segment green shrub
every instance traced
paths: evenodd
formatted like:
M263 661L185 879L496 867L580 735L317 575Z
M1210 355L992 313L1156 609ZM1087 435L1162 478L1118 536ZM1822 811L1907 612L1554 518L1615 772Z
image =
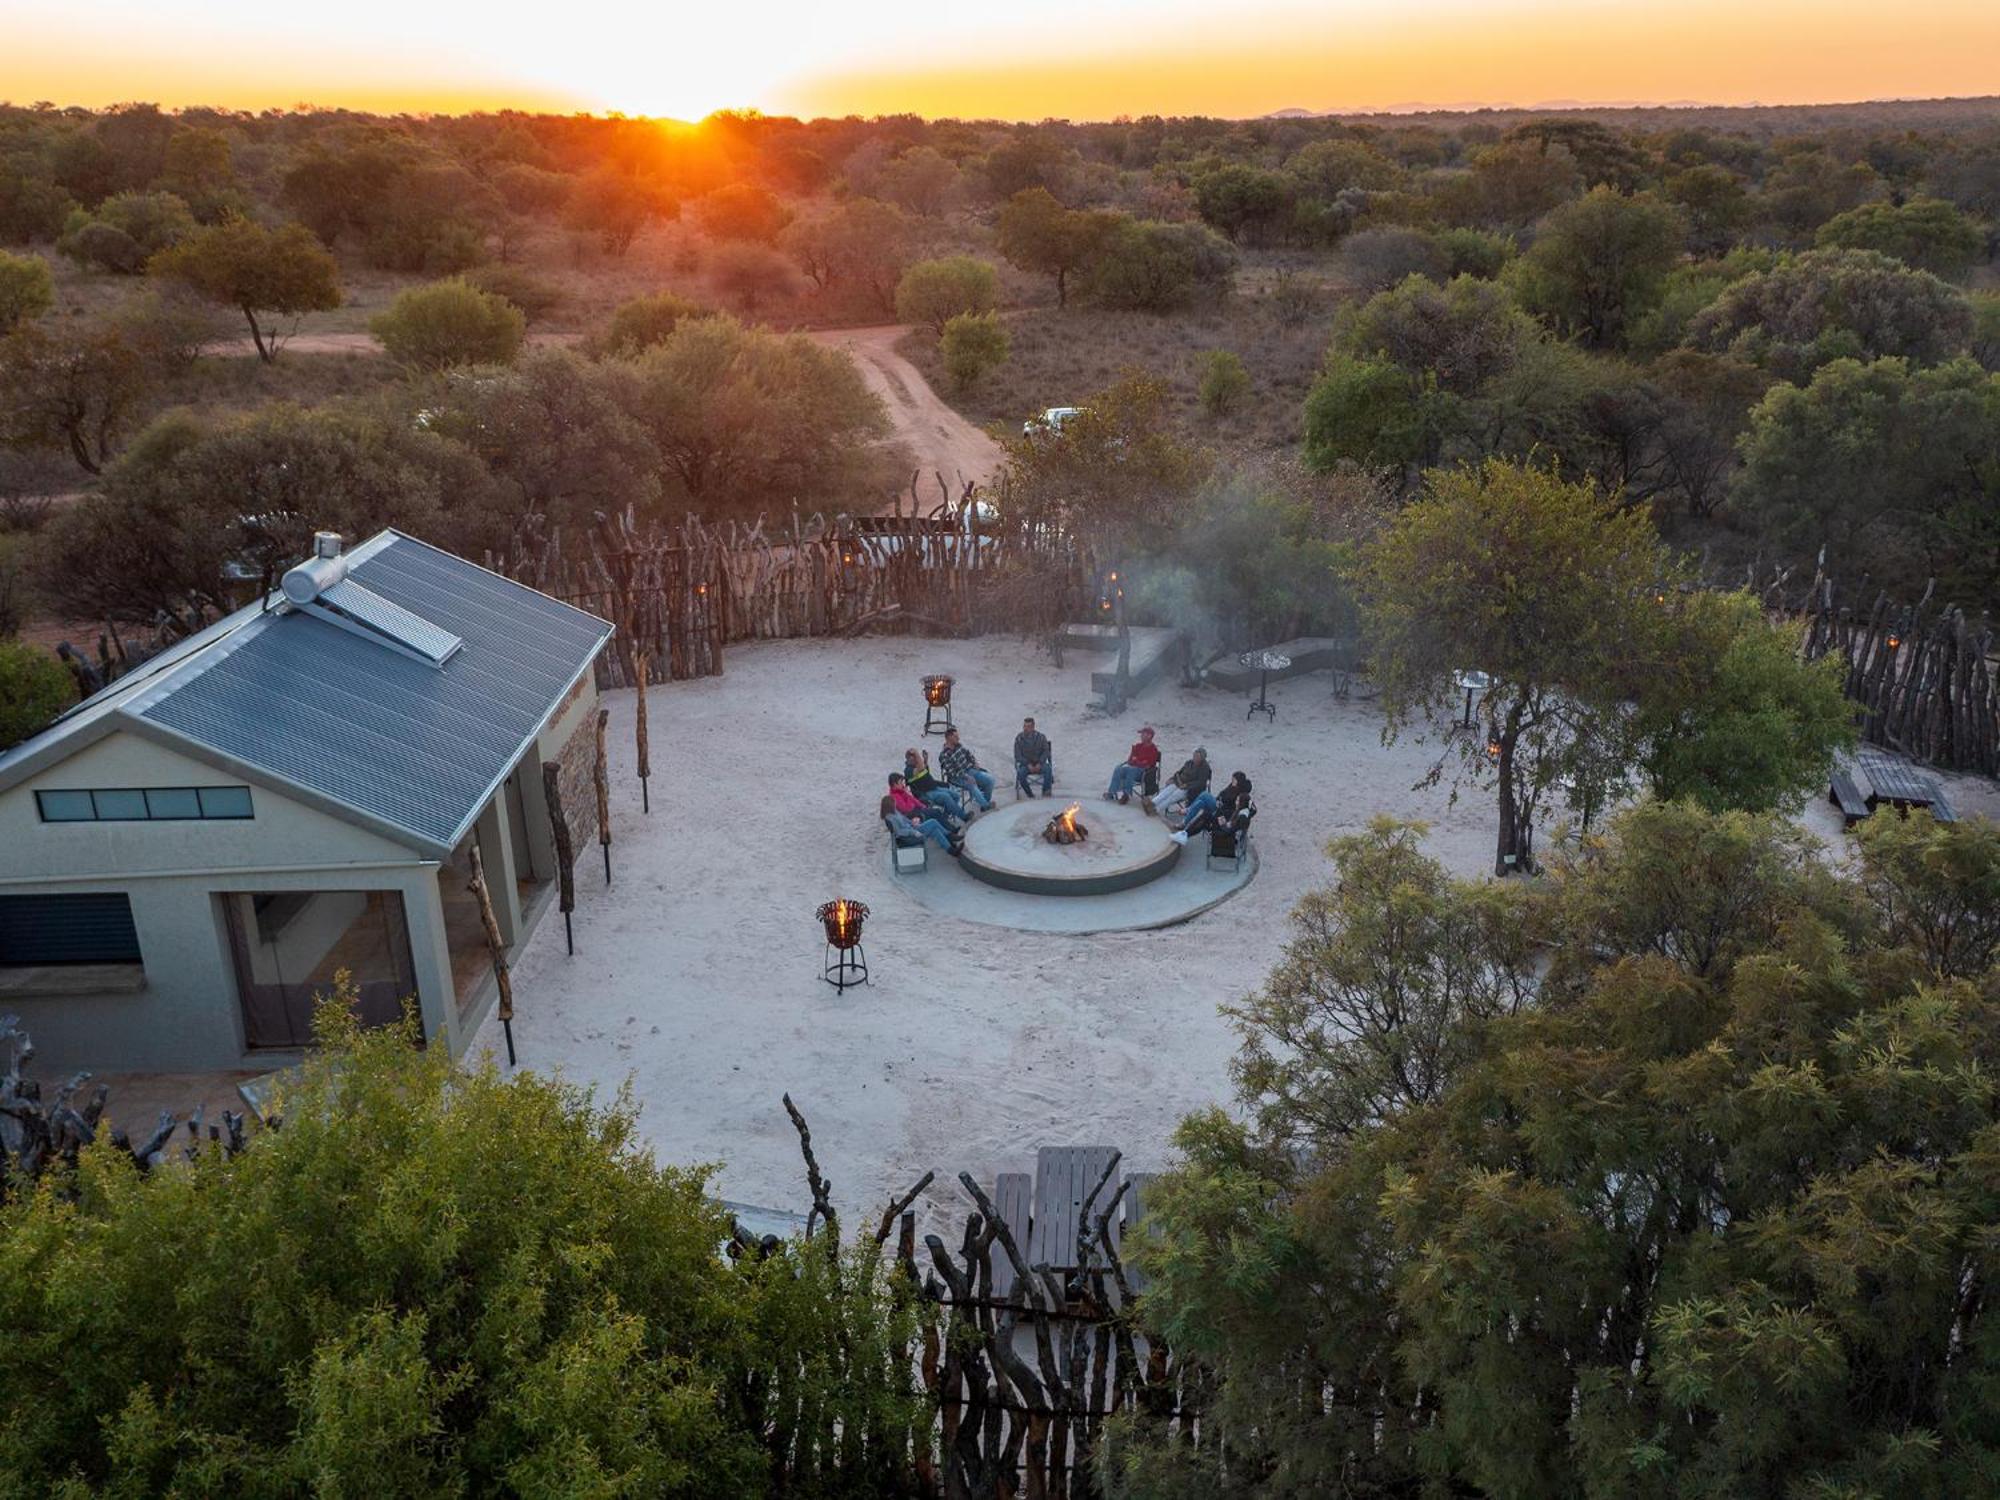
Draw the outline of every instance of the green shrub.
M0 251L0 336L18 324L39 316L49 310L53 303L53 279L47 263L36 255L16 255Z
M667 291L631 299L615 309L608 326L593 343L597 352L620 357L634 356L665 341L681 323L689 319L708 315L709 310L690 300Z
M992 265L969 256L960 255L918 262L904 272L895 293L896 314L900 321L927 326L941 339L946 325L957 314L989 312L997 303L998 278Z
M822 1238L733 1264L719 1255L729 1216L705 1194L705 1172L657 1165L638 1138L629 1100L600 1106L583 1089L531 1073L457 1067L441 1046L419 1051L400 1029L362 1032L337 1000L320 1008L323 1042L281 1097L282 1128L253 1135L247 1150L141 1176L107 1141L89 1148L66 1191L20 1196L0 1216L0 1312L22 1359L0 1375L0 1494L734 1496L782 1492L825 1496L890 1494L908 1424L919 1416L906 1349L919 1333L915 1308L896 1305L873 1248L832 1258Z
M945 366L955 385L964 390L1008 359L1010 344L1008 332L996 313L983 313L961 313L948 320L944 327L942 349Z
M1184 306L1203 295L1219 295L1229 289L1236 257L1225 240L1200 224L1126 221L1109 233L1090 271L1090 291L1104 306L1139 311L1168 311Z
M1231 351L1215 349L1205 357L1198 395L1203 409L1212 416L1221 417L1237 411L1251 389L1250 375L1240 357Z
M95 211L75 210L69 217L57 248L78 262L121 274L139 274L149 258L192 234L197 226L185 202L174 194L127 192L106 199Z
M20 640L0 640L0 752L39 732L75 700L75 686L70 674L51 653Z
M371 320L370 328L392 357L415 368L436 370L461 364L510 364L521 345L526 321L522 311L500 296L483 292L459 278L402 291L387 310Z
M1513 242L1506 236L1470 228L1458 227L1440 231L1433 238L1445 257L1447 279L1467 274L1481 280L1492 280L1516 254Z
M501 297L520 309L528 323L533 324L543 319L565 299L560 286L517 265L500 262L491 262L473 268L464 274L463 280L481 291Z

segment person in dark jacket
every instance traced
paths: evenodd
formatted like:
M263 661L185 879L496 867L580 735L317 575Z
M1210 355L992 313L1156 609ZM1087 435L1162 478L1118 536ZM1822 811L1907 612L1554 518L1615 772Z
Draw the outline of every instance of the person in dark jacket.
M1239 830L1254 816L1255 810L1251 797L1252 783L1247 775L1239 771L1232 774L1230 782L1218 793L1202 793L1189 804L1187 817L1182 829L1171 835L1176 842L1186 844L1192 835L1202 832L1216 821Z
M1154 795L1141 799L1145 812L1167 816L1178 806L1207 792L1212 779L1212 770L1203 747L1196 747L1192 755Z
M1017 792L1023 796L1033 796L1030 786L1031 778L1039 776L1042 795L1047 796L1052 792L1053 778L1052 746L1048 738L1037 730L1034 718L1024 718L1022 732L1016 736L1013 749L1017 779Z
M980 766L971 750L963 744L958 730L954 728L946 732L939 765L944 780L974 802L982 812L992 807L996 780L991 773Z

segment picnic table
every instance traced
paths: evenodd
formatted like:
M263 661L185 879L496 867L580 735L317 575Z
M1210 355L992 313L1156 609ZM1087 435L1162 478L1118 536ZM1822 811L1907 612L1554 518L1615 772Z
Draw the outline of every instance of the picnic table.
M1849 827L1873 813L1885 803L1901 811L1921 808L1941 822L1956 821L1956 815L1936 778L1898 758L1880 752L1864 750L1853 756L1837 756L1829 787L1829 800L1838 808Z

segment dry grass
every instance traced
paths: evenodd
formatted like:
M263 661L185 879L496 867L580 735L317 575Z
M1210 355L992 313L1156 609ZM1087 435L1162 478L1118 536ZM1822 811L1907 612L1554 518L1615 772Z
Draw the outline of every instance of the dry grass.
M1328 296L1313 315L1292 326L1279 315L1274 296L1268 290L1237 294L1214 305L1166 315L1117 312L1081 307L1031 309L1009 317L1011 351L1007 362L968 391L953 388L934 340L924 332L907 335L900 346L944 398L974 421L1004 436L1017 435L1024 419L1047 407L1080 404L1134 367L1165 381L1172 390L1174 415L1185 434L1221 451L1251 456L1295 448L1301 439L1302 403L1323 358L1333 303ZM1214 350L1232 351L1242 359L1252 379L1251 393L1235 413L1217 418L1202 410L1197 397L1205 357Z

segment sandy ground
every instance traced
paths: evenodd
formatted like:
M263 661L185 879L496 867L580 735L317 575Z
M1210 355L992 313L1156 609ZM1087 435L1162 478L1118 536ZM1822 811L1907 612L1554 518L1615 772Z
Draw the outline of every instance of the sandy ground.
M1090 656L1075 652L1060 672L1034 648L1006 640L932 641L774 642L730 648L726 676L653 690L652 815L642 816L633 767L630 694L611 694L615 882L606 889L596 848L580 851L575 958L565 957L561 918L545 919L515 972L521 1061L612 1091L629 1080L647 1137L668 1162L720 1161L717 1188L728 1199L798 1210L808 1202L796 1142L779 1100L788 1091L806 1115L839 1204L871 1215L928 1169L940 1176L931 1201L958 1209L955 1173L1029 1169L1041 1144L1116 1144L1135 1171L1165 1165L1173 1126L1187 1111L1228 1101L1233 1032L1218 1008L1254 989L1280 952L1292 904L1328 871L1322 843L1382 812L1431 821L1427 847L1456 871L1477 876L1491 861L1492 813L1487 794L1411 789L1430 764L1430 745L1380 745L1378 716L1366 702L1335 702L1325 675L1274 686L1277 721L1245 720L1243 696L1157 687L1117 721L1088 711ZM1202 742L1221 773L1245 769L1258 784L1260 873L1246 891L1189 925L1076 939L1008 931L940 916L920 906L891 877L876 811L884 780L923 722L918 676L932 670L956 676L955 715L984 764L1004 768L1021 716L1033 713L1055 744L1059 793L1094 801L1142 722L1155 724L1171 767ZM822 982L817 904L838 894L870 905L865 941L874 983L839 996ZM1961 811L2000 812L1996 789L1963 780L1952 788ZM1838 822L1818 803L1806 815L1821 836L1835 837ZM490 1019L475 1046L498 1049L498 1025Z
M1002 466L1004 455L997 442L941 400L916 367L895 350L896 342L909 330L903 325L812 332L807 336L853 356L865 381L883 402L892 426L892 439L906 445L927 487L940 472L956 493L966 481L986 482Z

